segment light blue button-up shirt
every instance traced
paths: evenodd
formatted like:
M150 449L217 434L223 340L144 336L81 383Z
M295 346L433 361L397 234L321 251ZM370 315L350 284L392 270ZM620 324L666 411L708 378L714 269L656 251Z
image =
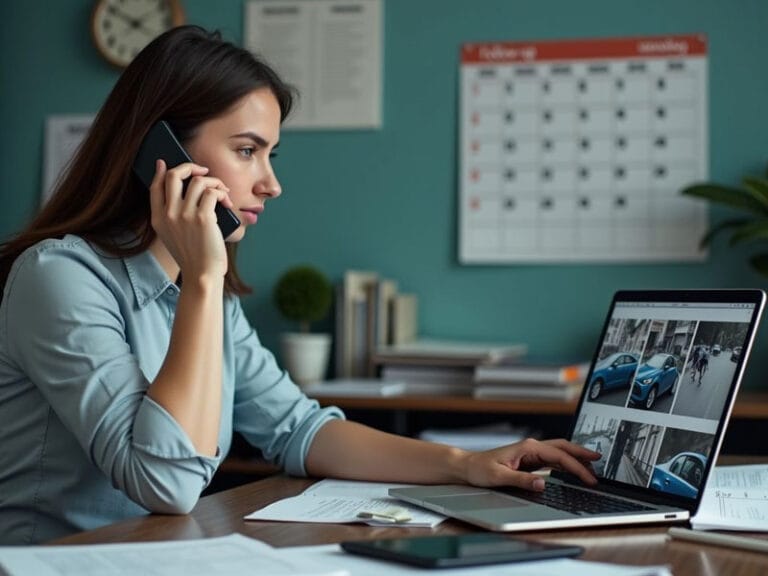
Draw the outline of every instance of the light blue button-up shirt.
M179 292L149 251L128 259L105 255L77 236L43 241L23 253L12 266L0 308L0 544L35 543L150 512L183 513L192 508L229 449L233 429L289 473L303 476L305 456L317 430L330 419L344 417L338 408L320 409L316 401L308 399L277 365L272 354L264 348L243 313L238 297L224 298L224 324L222 409L217 458L198 454L188 436L170 414L146 395L146 390L158 373L168 349Z

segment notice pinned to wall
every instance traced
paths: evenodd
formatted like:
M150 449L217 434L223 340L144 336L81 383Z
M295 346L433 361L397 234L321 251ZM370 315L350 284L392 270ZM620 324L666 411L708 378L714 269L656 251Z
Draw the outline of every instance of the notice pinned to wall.
M45 148L43 170L43 184L41 196L41 205L46 203L51 195L55 186L87 134L95 116L87 113L79 115L54 115L47 117L45 131Z
M245 6L245 47L271 64L286 81L298 89L300 96L285 125L289 129L374 129L382 126L382 45L383 39L382 0L249 0Z
M459 259L464 263L696 261L707 256L698 244L707 227L707 205L679 194L684 186L708 178L707 43L703 35L529 42L501 42L464 44L461 56Z

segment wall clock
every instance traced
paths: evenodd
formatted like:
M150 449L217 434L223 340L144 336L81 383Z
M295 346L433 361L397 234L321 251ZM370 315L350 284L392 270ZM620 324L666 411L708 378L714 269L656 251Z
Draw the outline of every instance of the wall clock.
M180 0L96 0L91 16L91 33L97 49L106 60L115 66L124 67L153 39L169 29L184 23L185 19Z

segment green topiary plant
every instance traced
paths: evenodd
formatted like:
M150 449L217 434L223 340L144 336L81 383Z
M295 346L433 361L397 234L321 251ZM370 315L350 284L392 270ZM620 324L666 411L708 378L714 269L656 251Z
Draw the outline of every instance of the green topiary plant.
M332 286L324 274L314 267L307 265L302 265L287 270L279 279L274 290L274 301L278 309L286 319L299 322L301 332L309 332L310 323L323 319L327 314L330 308L332 300Z
M714 237L723 231L730 230L730 245L748 242L768 242L768 169L763 176L748 176L743 179L741 188L713 183L703 183L690 186L682 190L682 194L707 200L747 213L744 216L723 221L711 228L701 240L702 247L709 244ZM768 275L768 252L762 252L750 257L750 263L761 274Z

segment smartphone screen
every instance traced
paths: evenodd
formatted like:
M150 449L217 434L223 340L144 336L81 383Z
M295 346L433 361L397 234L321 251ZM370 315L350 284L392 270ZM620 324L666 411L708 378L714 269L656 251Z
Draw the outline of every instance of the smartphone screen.
M193 161L175 136L167 122L159 121L151 128L141 145L133 166L133 170L142 183L149 188L155 174L155 164L157 159L163 159L169 169L182 163ZM215 208L218 225L225 239L239 227L241 223L235 214L218 201ZM187 179L184 183L184 190L186 188Z
M341 548L347 552L425 567L452 567L525 561L576 556L584 551L580 546L546 544L529 541L494 533L474 533L471 534L399 538L341 542Z

